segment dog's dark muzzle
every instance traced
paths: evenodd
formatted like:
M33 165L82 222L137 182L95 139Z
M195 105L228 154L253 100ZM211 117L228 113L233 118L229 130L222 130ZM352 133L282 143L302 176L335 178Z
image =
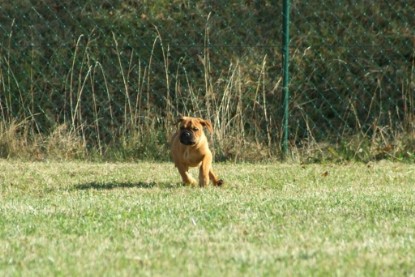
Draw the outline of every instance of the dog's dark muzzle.
M185 145L194 145L195 143L194 137L191 131L187 130L183 130L180 134L180 142Z

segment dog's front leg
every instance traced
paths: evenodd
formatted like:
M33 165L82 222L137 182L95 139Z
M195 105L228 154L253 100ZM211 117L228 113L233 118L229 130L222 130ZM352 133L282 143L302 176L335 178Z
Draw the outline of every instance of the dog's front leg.
M182 178L183 183L189 185L196 185L197 183L197 181L190 175L188 171L190 169L187 167L181 166L177 166L178 168L178 170Z
M199 186L202 187L207 186L209 183L210 178L209 177L209 171L210 173L212 159L208 157L207 157L204 159L203 160L199 170Z

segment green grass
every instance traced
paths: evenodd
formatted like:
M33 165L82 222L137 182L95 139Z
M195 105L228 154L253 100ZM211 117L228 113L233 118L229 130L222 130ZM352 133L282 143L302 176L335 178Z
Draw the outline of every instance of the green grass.
M329 275L350 276L405 276L415 274L415 165L401 163L381 162L371 164L315 165L285 164L214 164L216 172L228 182L224 188L192 188L178 185L179 176L171 163L147 163L25 162L0 160L0 276L278 276L325 276Z

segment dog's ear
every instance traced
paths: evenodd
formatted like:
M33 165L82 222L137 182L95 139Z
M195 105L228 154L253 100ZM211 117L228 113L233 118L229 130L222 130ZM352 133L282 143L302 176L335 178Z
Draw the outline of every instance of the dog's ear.
M212 124L210 120L207 120L199 119L200 124L205 127L207 128L210 133L213 133L213 128Z
M176 123L175 121L175 125L176 125L180 123L185 120L185 117L183 115L179 115L179 118L178 116Z

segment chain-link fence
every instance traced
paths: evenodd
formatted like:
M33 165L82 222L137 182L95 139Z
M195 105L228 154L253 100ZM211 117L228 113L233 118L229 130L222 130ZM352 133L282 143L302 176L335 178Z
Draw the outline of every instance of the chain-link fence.
M0 155L13 157L13 150L36 144L31 153L56 154L63 148L66 156L96 155L108 158L147 158L168 159L167 148L169 134L174 130L175 117L180 113L209 118L215 126L214 141L217 158L253 160L279 155L282 136L283 113L281 83L281 63L282 3L267 0L211 1L120 0L114 1L0 0L0 110L2 118ZM289 143L291 151L303 157L374 157L381 154L413 155L414 150L415 44L415 6L408 1L309 1L291 2L290 91ZM22 142L13 148L11 140Z
M413 150L414 142L413 138L402 143L402 138L398 133L414 133L415 62L415 5L407 1L324 1L324 3L311 3L311 1L295 1L293 9L293 18L297 18L292 26L293 36L292 47L294 52L292 65L293 75L293 97L291 103L292 126L298 126L298 138L319 141L336 141L344 144L348 140L356 136L360 137L356 145L350 144L352 155L368 156L372 153L379 157L387 156L400 150L407 154ZM375 147L362 147L362 144L371 144Z

